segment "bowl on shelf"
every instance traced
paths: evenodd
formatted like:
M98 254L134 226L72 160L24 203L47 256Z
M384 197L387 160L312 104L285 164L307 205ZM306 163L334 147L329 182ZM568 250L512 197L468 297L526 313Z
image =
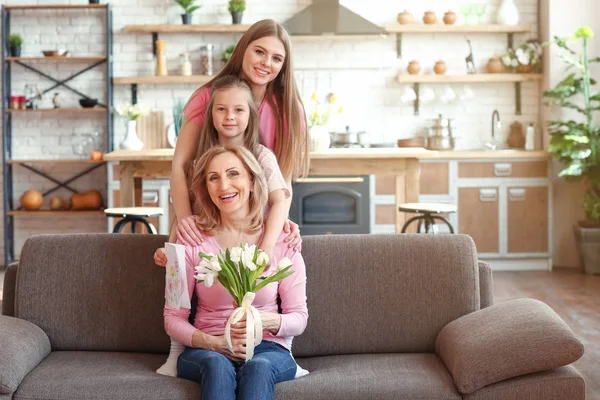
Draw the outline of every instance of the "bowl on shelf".
M80 105L84 108L91 108L97 105L98 101L97 99L86 98L83 98L79 99L79 101Z
M42 51L43 55L47 57L60 57L67 56L69 52L67 50L63 49L58 49L60 50L48 50Z
M425 138L423 137L411 137L413 138L399 139L398 138L397 145L397 146L401 148L406 147L425 147Z

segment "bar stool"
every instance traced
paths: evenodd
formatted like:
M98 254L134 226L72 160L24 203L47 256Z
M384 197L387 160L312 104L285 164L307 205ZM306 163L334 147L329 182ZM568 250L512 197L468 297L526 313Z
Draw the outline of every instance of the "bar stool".
M104 210L104 214L108 217L112 217L123 218L114 225L113 233L119 233L127 223L131 224L132 233L137 233L136 223L139 222L146 226L146 227L151 234L157 234L156 228L145 218L152 217L161 216L164 212L161 207L117 207L113 208L108 208Z
M438 220L444 223L449 227L450 233L454 233L454 229L448 220L439 214L457 213L457 206L452 204L440 203L404 203L399 205L399 211L421 214L413 217L406 221L402 228L401 233L405 233L408 226L415 221L418 221L417 229L417 233L421 233L421 226L425 225L425 233L429 233L430 228L435 235L439 232L435 221Z

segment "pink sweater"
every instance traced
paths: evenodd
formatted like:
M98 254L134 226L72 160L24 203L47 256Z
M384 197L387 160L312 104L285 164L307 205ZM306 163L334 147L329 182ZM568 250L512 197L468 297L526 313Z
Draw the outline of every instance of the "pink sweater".
M233 299L227 290L217 281L210 289L205 287L203 283L196 283L193 276L195 271L194 267L200 263L198 252L218 254L221 249L214 237L207 235L205 241L199 246L186 246L186 267L189 298L194 291L199 299L193 326L188 321L190 310L184 308L176 309L165 305L164 312L164 319L165 329L168 335L186 346L191 347L193 333L198 330L210 335L219 336L224 334L226 322L234 309ZM284 257L289 257L293 265L291 269L294 273L281 281L272 283L261 289L256 295L253 306L260 310L277 313L277 297L280 296L282 312L280 329L275 335L265 330L262 339L276 342L289 349L286 338L301 335L306 326L308 316L306 300L306 275L304 262L300 253L289 249L283 241L287 234L282 232L275 246L273 265L277 265L278 261Z
M269 104L265 97L261 103L258 110L260 122L260 130L264 145L269 149L273 150L275 146L276 130L277 127L276 122L277 117L274 111ZM204 121L212 89L207 87L205 87L199 91L197 95L193 97L188 105L184 110L184 115L197 125L201 127Z

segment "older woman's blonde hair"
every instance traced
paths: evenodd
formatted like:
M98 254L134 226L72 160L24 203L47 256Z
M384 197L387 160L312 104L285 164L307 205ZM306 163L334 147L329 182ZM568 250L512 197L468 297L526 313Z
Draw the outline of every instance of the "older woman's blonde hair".
M266 179L259 163L250 151L240 146L215 146L204 153L200 159L196 161L193 171L193 176L190 188L192 203L192 208L194 215L198 216L198 223L200 230L211 231L219 227L222 222L219 208L213 202L209 194L207 186L207 179L208 169L212 161L218 156L225 153L232 153L241 161L251 180L249 203L249 215L250 223L248 227L248 231L256 231L262 228L264 223L264 213L268 200L268 192Z

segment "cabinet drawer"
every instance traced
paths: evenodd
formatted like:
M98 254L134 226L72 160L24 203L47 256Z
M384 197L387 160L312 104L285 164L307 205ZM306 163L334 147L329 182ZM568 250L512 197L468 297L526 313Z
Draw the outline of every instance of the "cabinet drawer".
M396 195L396 175L375 175L375 195Z
M548 177L548 166L547 161L530 161L526 162L518 161L513 162L458 162L458 172L459 178L472 178L505 177L540 178Z
M420 164L420 194L429 195L444 195L449 193L449 162L424 162Z

